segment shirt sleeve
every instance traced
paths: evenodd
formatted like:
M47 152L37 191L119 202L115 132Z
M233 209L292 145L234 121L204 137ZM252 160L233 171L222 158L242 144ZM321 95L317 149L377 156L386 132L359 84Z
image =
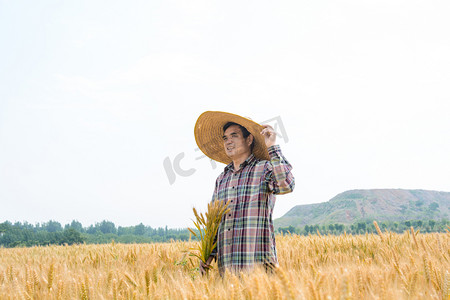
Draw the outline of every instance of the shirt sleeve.
M292 167L291 165L282 154L281 149L279 145L272 145L268 149L270 160L266 165L265 174L265 179L268 186L270 192L274 194L285 194L289 193L293 191L295 186L295 180L293 175L291 171Z

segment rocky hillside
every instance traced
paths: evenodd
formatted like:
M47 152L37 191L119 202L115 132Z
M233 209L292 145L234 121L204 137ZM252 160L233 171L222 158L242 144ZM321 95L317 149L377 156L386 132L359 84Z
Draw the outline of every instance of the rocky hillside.
M361 220L394 221L416 220L449 218L450 202L450 192L444 192L421 190L387 189L370 189L368 190L351 190L339 194L327 202L315 204L299 205L294 207L282 217L274 221L276 227L299 226L319 224L332 224L336 223L345 224L350 224Z

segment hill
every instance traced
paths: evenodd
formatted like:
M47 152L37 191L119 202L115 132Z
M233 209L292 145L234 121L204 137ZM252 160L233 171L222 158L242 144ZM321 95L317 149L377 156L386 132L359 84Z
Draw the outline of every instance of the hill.
M344 192L323 203L302 205L298 205L294 207L283 216L275 220L274 224L276 228L291 226L297 227L307 225L340 223L341 224L351 224L360 221L395 221L418 220L433 219L437 220L449 217L450 203L450 192L445 192L422 190L388 189L370 189L366 190L352 190Z

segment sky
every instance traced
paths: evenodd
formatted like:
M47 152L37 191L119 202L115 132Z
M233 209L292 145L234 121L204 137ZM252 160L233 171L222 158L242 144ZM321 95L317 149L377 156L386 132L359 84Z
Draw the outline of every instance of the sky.
M78 219L85 227L107 219L122 227L143 224L154 227L178 228L192 226L193 206L203 212L212 196L215 180L225 166L201 156L194 139L194 124L201 113L208 110L234 113L277 126L278 142L286 159L292 164L296 185L293 193L277 196L273 218L280 217L296 205L323 202L346 190L385 188L418 189L450 191L450 17L450 1L369 1L365 0L319 1L17 1L0 1L0 221L39 223L54 220L65 224Z

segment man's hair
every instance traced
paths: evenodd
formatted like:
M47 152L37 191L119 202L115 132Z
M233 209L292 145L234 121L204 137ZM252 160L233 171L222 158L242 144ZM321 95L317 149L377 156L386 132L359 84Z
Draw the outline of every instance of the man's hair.
M240 128L244 138L245 140L250 134L250 132L243 126L234 122L228 122L223 126L223 130L224 134L225 132L229 127L233 125L237 125ZM253 150L255 142L255 137L253 137L253 139L252 143L250 147L251 148L251 152L253 152Z

